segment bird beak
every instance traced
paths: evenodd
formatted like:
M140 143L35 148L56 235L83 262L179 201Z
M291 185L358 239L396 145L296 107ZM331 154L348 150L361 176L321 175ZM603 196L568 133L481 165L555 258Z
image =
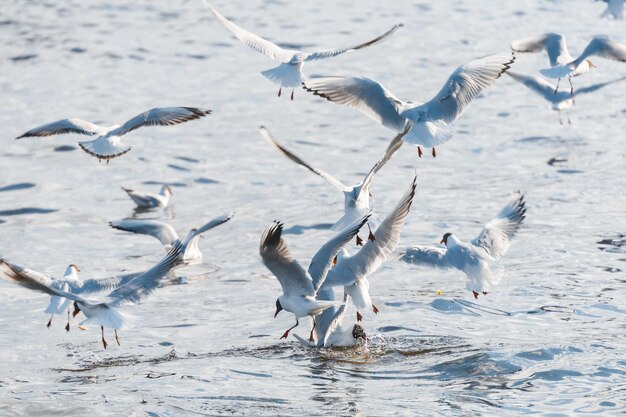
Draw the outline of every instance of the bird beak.
M333 265L336 265L337 263L337 256L335 256L333 260Z
M443 244L444 244L444 239L443 239L438 243Z

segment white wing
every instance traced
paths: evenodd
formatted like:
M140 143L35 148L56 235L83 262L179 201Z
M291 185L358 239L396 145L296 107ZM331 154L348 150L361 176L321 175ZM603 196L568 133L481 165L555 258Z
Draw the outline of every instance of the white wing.
M474 98L485 89L494 84L501 75L510 68L511 64L515 61L515 57L508 53L501 53L474 60L467 64L459 67L454 71L438 94L432 100L422 105L411 107L401 111L400 115L413 121L420 122L424 120L442 120L448 123L454 122L466 109Z
M446 255L446 250L441 248L418 246L414 246L414 247L402 249L398 252L400 256L398 259L404 262L417 265L447 269L452 267L445 255Z
M528 75L514 72L512 71L508 71L507 74L517 81L524 85L530 89L543 97L547 100L550 101L554 100L555 96L555 86L554 86L542 78L537 76Z
M109 136L121 136L141 127L148 126L159 126L174 125L201 118L211 113L211 110L191 107L170 107L166 108L154 108L138 115L128 121L121 126L110 132Z
M322 77L305 82L304 89L335 103L356 109L386 127L401 133L405 128L406 119L399 114L399 109L405 104L379 83L369 78L345 77Z
M484 249L486 253L494 259L502 256L508 249L510 242L520 227L525 217L526 208L523 194L519 194L505 206L499 213L496 218L487 223L483 229L477 237L471 241L471 245Z
M281 145L265 127L261 126L260 129L262 137L271 145L289 159L321 177L341 191L345 192L352 190L339 180L322 170L314 167L307 163L299 157L291 152Z
M218 216L196 230L195 235L200 235L213 228L225 223L231 219L234 215L235 213L234 212L226 215Z
M16 139L27 137L44 137L61 134L74 133L92 136L106 133L106 129L102 127L86 121L74 118L65 119L54 122L32 129L18 137Z
M50 276L18 265L12 264L3 259L0 259L0 276L21 286L29 289L39 291L54 296L59 295L59 291L53 285L53 281Z
M593 84L593 85L580 88L576 88L575 95L584 94L590 93L598 90L604 87L614 83L619 82L626 80L626 76L610 81L601 83Z
M367 47L372 46L381 42L393 34L395 31L404 26L402 23L400 23L393 26L390 30L378 37L367 42L354 46L346 48L333 49L325 50L309 53L306 56L304 60L309 61L328 58L332 57L348 52L360 49Z
M334 259L345 244L352 240L359 230L368 220L372 213L368 213L347 228L339 232L319 249L312 259L308 269L309 274L312 278L313 282L313 288L317 291L323 284L327 274L333 264Z
M588 45L580 56L576 60L574 65L577 66L586 59L591 56L598 56L602 58L622 62L626 62L626 44L621 43L606 37L595 37Z
M263 262L270 271L276 276L280 283L284 294L291 294L311 296L315 297L315 292L311 278L298 262L291 255L285 242L281 237L283 227L282 223L275 221L266 229L261 238L260 253Z
M573 60L567 48L564 36L556 33L548 33L540 35L528 37L517 40L511 43L511 50L518 52L539 52L546 50L552 67L556 66L560 64L565 64Z
M69 285L69 292L77 294L85 294L111 291L128 282L138 274L128 274L114 277L98 278L84 280L77 284L71 283Z
M235 37L248 46L260 52L273 60L277 60L283 62L288 62L295 53L299 52L286 50L269 41L258 36L240 27L224 17L212 7L204 0L205 4L225 27L232 32Z
M128 232L152 236L156 238L164 245L172 245L172 243L180 238L174 228L170 225L159 221L151 220L123 219L124 220L113 221L108 224L113 228Z

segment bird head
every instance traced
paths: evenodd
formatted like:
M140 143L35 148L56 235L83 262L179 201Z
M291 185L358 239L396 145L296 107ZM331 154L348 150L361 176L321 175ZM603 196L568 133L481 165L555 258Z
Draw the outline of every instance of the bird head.
M75 300L73 304L74 306L74 310L72 316L73 318L77 316L81 311L81 310L78 305L76 301Z
M441 241L440 242L441 244L445 244L447 247L447 241L448 239L452 234L448 232L444 234Z
M283 310L283 308L281 304L279 299L277 299L276 302L276 311L274 315L274 319L278 314L279 312Z
M173 192L169 185L165 185L164 188L164 193L166 194L173 195Z
M352 331L352 335L356 340L361 339L366 340L367 338L364 328L360 325L359 324L355 324Z
M590 69L591 68L597 68L598 66L591 61L592 60L586 59L585 60L587 63Z
M80 272L80 271L79 267L75 264L70 264L69 266L75 269L77 271L75 272Z

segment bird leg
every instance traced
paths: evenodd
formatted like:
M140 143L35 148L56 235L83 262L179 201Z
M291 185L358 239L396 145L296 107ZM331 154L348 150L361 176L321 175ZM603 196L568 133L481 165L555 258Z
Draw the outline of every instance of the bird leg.
M568 77L568 79L570 86L570 95L573 96L574 94L574 89L571 79L571 77Z
M310 342L314 342L314 332L313 334L315 327L316 329L316 321L317 320L313 319L313 323L314 323L310 333L310 337L309 340Z
M475 299L478 299L479 294L478 292L473 290L472 292L474 296Z
M432 156L435 157L436 157L436 151L434 147L432 149Z
M67 323L65 327L65 329L68 333L70 330L70 307L68 307L68 319Z
M572 124L569 111L567 111L566 115L567 113L568 123L569 124L571 125Z
M363 245L363 241L357 233L356 238L356 244L357 246L361 246Z
M423 153L420 146L417 146L418 156L419 157L421 158L423 154Z
M105 339L104 337L104 333L103 326L101 326L102 340L103 345L104 349L107 349L108 345L108 344Z
M48 323L47 324L47 328L50 328L51 326L52 321L54 314L52 314L50 319Z
M379 312L379 310L376 306L372 304L372 311L376 314L380 313Z
M288 336L290 331L299 325L299 322L297 316L296 318L296 324L284 332L280 339L286 339Z
M292 102L294 98L294 89L293 88L291 94L290 98Z
M282 91L282 85L279 89L278 93L278 97L281 97Z
M116 341L119 347L120 345L121 347L120 339L117 332L117 329L114 330L115 336Z
M357 316L357 322L361 322L362 320L362 316L358 310L356 314Z
M559 121L561 126L563 126L562 114L560 110L558 113L559 113Z
M557 85L554 91L554 93L555 95L558 91L559 86L560 82L560 80L562 79L558 78Z
M371 230L370 225L369 227L369 223L367 224L369 231L368 239L371 241L374 241L375 239L375 237Z

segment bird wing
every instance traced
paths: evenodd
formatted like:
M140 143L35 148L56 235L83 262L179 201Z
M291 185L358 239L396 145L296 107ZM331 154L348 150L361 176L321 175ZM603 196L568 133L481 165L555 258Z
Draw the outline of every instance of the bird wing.
M390 36L396 31L400 28L405 26L401 23L395 25L389 30L383 34L369 41L355 46L344 48L332 49L324 50L308 53L304 59L305 61L309 61L323 59L332 57L348 52L353 51L367 47L375 45L381 42Z
M109 136L121 136L141 127L148 126L159 126L174 125L201 118L211 113L211 110L191 107L165 107L161 108L154 108L138 115L129 120L119 127L110 132Z
M526 208L525 206L524 195L518 192L516 196L500 211L496 218L487 223L478 236L471 241L471 245L484 249L487 254L495 259L501 257L507 250L510 244L510 241L514 236L520 227L525 217Z
M261 238L260 253L263 262L266 266L276 277L281 285L284 295L290 294L310 296L315 297L315 291L311 277L293 257L290 253L288 248L281 236L283 228L283 224L275 220L264 232Z
M304 89L335 103L356 109L367 116L388 128L400 132L405 129L406 121L399 113L399 108L405 104L396 97L381 84L374 80L363 77L347 77L336 76L332 77L323 77L309 80L303 85Z
M315 291L319 290L323 283L329 270L332 266L335 258L344 245L354 238L360 229L368 220L372 213L367 213L347 228L341 231L334 236L321 247L312 259L308 269L309 274L312 278Z
M366 276L376 271L387 257L395 250L399 240L401 229L409 213L415 193L416 187L416 177L415 175L408 190L395 208L383 221L374 233L375 240L369 240L356 254L341 261L336 267L345 270L346 267L351 272L352 276Z
M100 126L94 124L80 119L71 118L69 119L64 119L40 126L36 128L32 129L16 138L17 139L28 137L44 137L61 134L74 133L92 136L104 134L106 130Z
M159 240L164 245L172 245L172 243L180 238L174 228L170 225L159 221L151 220L127 219L120 220L109 222L109 224L112 228L128 232L153 236Z
M452 268L452 266L446 257L446 250L441 248L420 246L413 246L415 247L401 249L398 253L400 255L398 259L404 262L412 264L425 266L445 269Z
M518 52L540 52L545 49L548 55L552 67L572 61L572 58L568 50L564 36L557 33L546 33L541 35L528 37L517 40L511 43L511 50Z
M575 95L591 93L604 87L614 83L626 80L626 76L610 81L601 83L597 83L590 86L575 89Z
M345 314L347 310L348 298L347 292L344 292L343 304L337 309L332 317L331 321L326 326L326 330L324 334L323 339L321 346L327 346L329 340L332 335L341 325L343 321Z
M231 212L230 214L218 216L196 230L195 235L200 235L211 229L227 222L233 217L235 213Z
M141 201L143 205L156 207L160 204L160 200L159 200L153 195L121 187L133 200L137 199L137 200Z
M69 292L77 294L85 294L109 291L109 292L128 282L139 274L126 274L121 276L87 279L77 284L71 283L69 285Z
M555 86L554 86L541 77L523 74L511 71L508 71L507 74L515 80L519 82L538 94L544 97L546 100L551 101L555 96ZM577 89L577 94L579 91Z
M602 58L622 62L626 62L626 44L621 43L604 36L593 37L591 42L587 46L583 52L575 61L575 66L577 66L590 56L598 56Z
M155 290L159 286L170 270L179 264L179 256L181 252L182 244L180 240L175 242L170 250L161 261L145 272L133 278L110 293L107 297L109 300L106 304L111 307L117 307L122 304L127 303L137 303Z
M51 276L17 265L10 263L4 259L0 259L0 275L4 278L28 289L40 291L53 296L58 295L58 290L63 287L58 285L53 285L53 280Z
M400 115L417 122L422 121L422 113L427 113L427 120L442 120L448 123L452 123L462 114L473 99L485 89L494 84L501 75L510 68L511 64L515 61L515 56L508 53L500 53L473 60L467 64L459 67L453 72L440 91L435 97L425 104L411 107L401 111Z
M218 12L205 0L204 1L205 5L208 7L221 23L238 39L243 43L272 59L284 62L288 62L296 51L291 51L284 49L273 43L240 27L226 18Z
M314 167L307 163L299 157L291 152L281 145L265 127L261 126L260 129L262 137L273 147L289 159L321 177L341 191L344 192L350 191L350 189L338 179L320 169Z

